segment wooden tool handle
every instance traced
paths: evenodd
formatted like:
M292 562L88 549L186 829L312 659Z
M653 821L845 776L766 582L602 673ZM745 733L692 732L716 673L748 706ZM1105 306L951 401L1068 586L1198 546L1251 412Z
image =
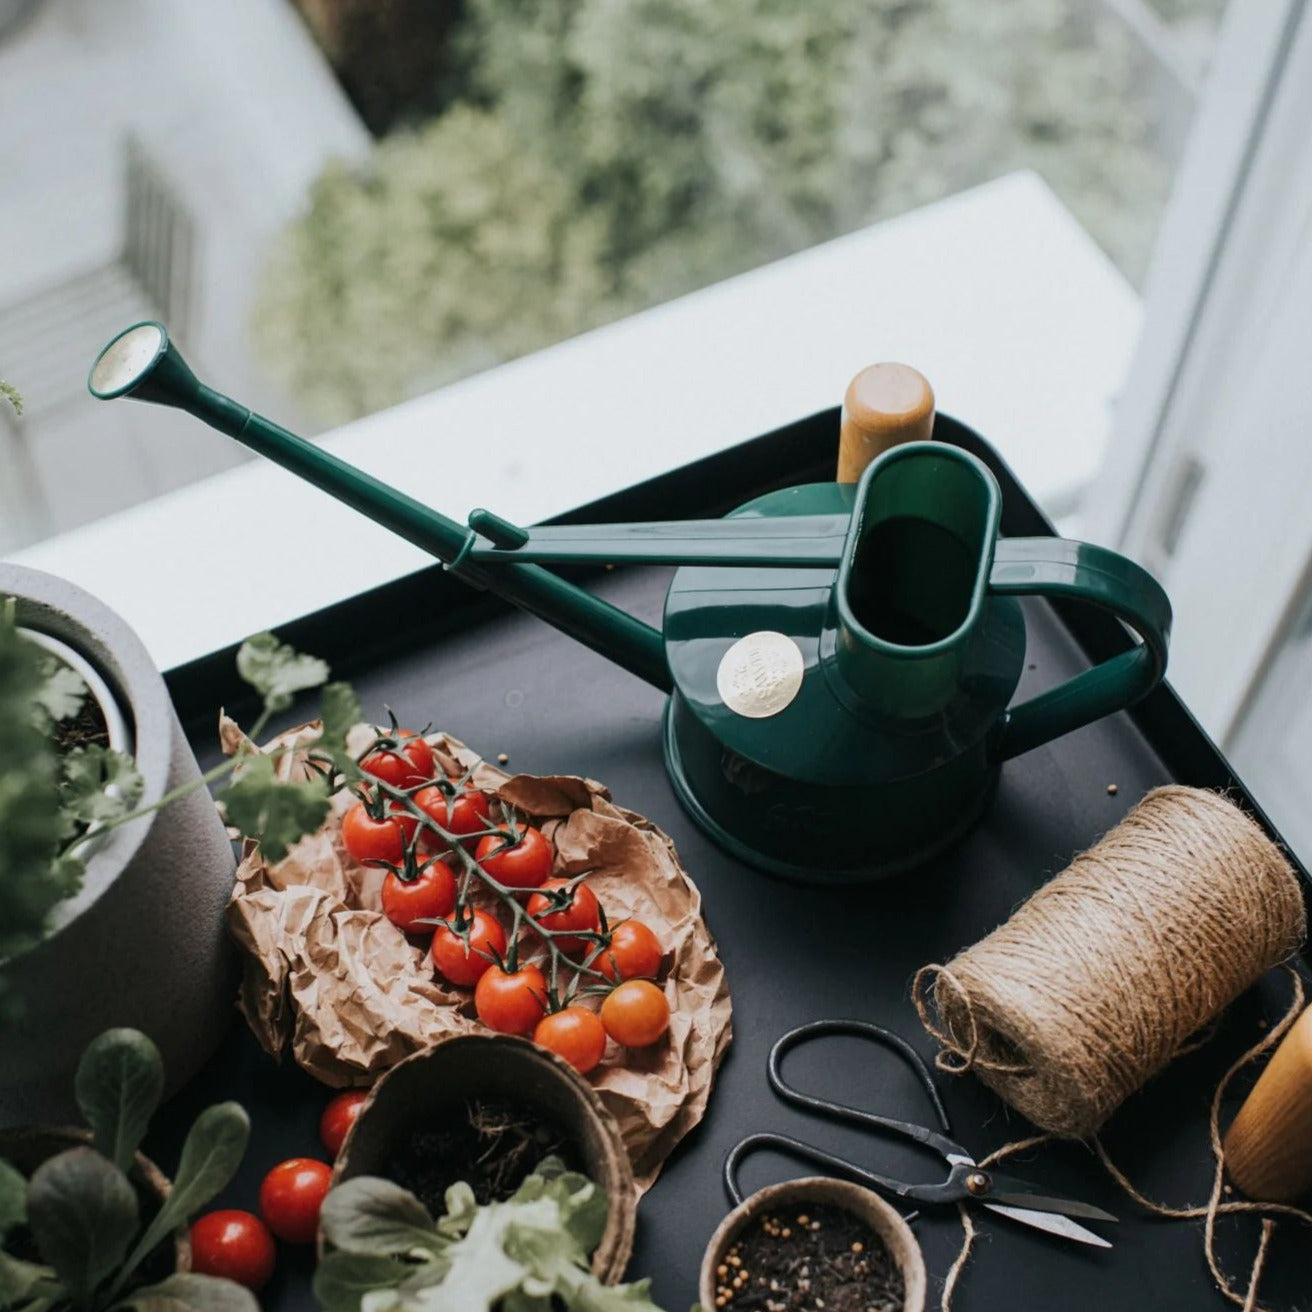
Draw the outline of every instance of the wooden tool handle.
M880 363L868 367L854 377L845 394L841 422L837 477L839 483L856 483L868 464L892 446L911 441L928 440L932 437L935 408L934 394L927 380L914 368L900 363Z
M1225 1164L1236 1184L1251 1198L1262 1201L1289 1202L1312 1190L1312 1006L1305 1010L1281 1042L1226 1135L1224 1143Z

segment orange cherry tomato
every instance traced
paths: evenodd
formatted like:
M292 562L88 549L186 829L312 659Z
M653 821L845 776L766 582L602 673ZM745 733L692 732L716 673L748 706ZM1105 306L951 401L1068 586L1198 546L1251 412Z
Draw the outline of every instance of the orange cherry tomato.
M611 933L611 941L601 952L593 964L603 974L617 982L637 978L655 978L658 973L664 953L659 941L651 929L642 922L630 919L615 926Z
M647 980L635 979L620 984L608 994L602 1004L600 1016L607 1033L618 1043L626 1047L646 1047L658 1041L668 1028L670 1012L665 996L658 986Z
M435 784L414 794L414 803L429 815L436 823L449 832L458 836L478 833L490 827L490 802L486 795L477 789L465 788L453 795ZM448 846L436 833L424 827L420 835L420 843L429 851L442 851Z
M407 789L432 779L437 771L433 749L422 737L406 730L395 730L389 736L399 744L394 749L380 748L366 755L360 762L361 770L398 788Z
M191 1270L199 1274L227 1278L254 1291L261 1289L274 1273L276 1248L272 1234L260 1218L247 1211L225 1208L202 1215L192 1224L189 1234L191 1249Z
M507 943L505 931L495 917L483 909L475 909L472 914L468 946L455 931L445 926L440 927L435 931L431 947L433 964L441 975L452 984L463 986L473 986L492 965L491 956L505 954Z
M479 1020L489 1028L502 1033L526 1035L534 1030L545 1010L547 987L542 971L534 964L524 964L517 971L509 972L494 964L481 975L475 989L475 1007Z
M357 1118L364 1103L370 1094L366 1089L353 1089L337 1094L326 1105L319 1124L319 1136L326 1150L335 1158L339 1153L347 1134Z
M562 878L549 880L542 885L542 891L532 894L527 904L527 911L543 929L553 931L569 930L595 932L600 929L600 908L596 896L585 883L575 883L566 905L555 910L551 910L554 900L547 894L570 889L571 880ZM572 957L585 958L593 945L592 940L556 933L552 937L554 943L563 952Z
M389 920L403 930L417 932L435 928L430 925L418 925L415 921L447 918L455 908L457 899L457 883L454 873L444 861L434 860L412 880L406 881L395 872L389 872L384 881L381 894L383 910Z
M607 1037L603 1023L597 1014L580 1006L570 1006L542 1018L534 1029L533 1038L535 1043L560 1055L581 1073L586 1074L598 1065L604 1054Z
M356 861L373 866L385 865L400 866L404 863L405 849L413 837L418 825L417 818L407 813L388 813L378 820L373 817L363 802L357 802L346 812L342 822L342 838L348 852Z
M278 1164L269 1171L262 1182L259 1193L260 1210L267 1225L277 1237L291 1243L312 1243L316 1237L321 1205L330 1187L332 1170L327 1163L311 1158L292 1158Z
M520 826L518 841L514 840L509 832L485 835L478 844L474 855L487 874L506 887L515 889L540 887L551 873L553 858L552 848L540 831L530 826Z

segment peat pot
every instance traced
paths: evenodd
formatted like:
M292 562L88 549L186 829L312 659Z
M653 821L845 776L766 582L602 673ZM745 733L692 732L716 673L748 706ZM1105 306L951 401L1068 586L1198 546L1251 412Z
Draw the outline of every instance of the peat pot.
M0 1022L0 1123L58 1121L75 1115L72 1093L77 1061L88 1042L107 1027L132 1026L148 1034L162 1053L171 1091L190 1078L213 1052L231 1020L236 981L234 956L222 920L236 869L232 848L208 790L202 787L164 809L113 830L89 847L81 891L53 909L48 936L36 948L0 964L0 971L22 1002L19 1016ZM17 623L82 674L105 716L113 744L129 751L144 779L143 806L200 776L162 679L139 638L121 618L83 590L55 576L0 562L0 597L15 597Z
M766 1187L749 1196L728 1215L714 1233L706 1249L699 1274L699 1299L706 1309L715 1308L717 1271L743 1230L762 1213L788 1214L826 1203L852 1214L884 1242L904 1279L904 1300L901 1312L924 1312L927 1281L922 1251L906 1220L887 1202L866 1187L827 1177L808 1177Z
M610 1206L606 1230L592 1260L593 1272L606 1284L621 1280L632 1250L636 1218L636 1196L630 1161L617 1125L588 1081L558 1056L519 1037L468 1033L451 1037L402 1061L378 1081L352 1127L337 1158L332 1183L366 1175L379 1175L415 1131L442 1124L453 1115L462 1115L470 1102L480 1099L518 1104L549 1119L577 1150L580 1170L605 1190Z

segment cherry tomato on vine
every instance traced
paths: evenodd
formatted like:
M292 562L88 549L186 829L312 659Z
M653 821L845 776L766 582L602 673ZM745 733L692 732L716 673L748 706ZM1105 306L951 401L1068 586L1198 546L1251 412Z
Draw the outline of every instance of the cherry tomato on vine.
M437 772L434 750L422 737L405 730L395 730L389 736L399 744L395 749L379 748L367 754L359 763L363 771L398 788L407 789L431 780Z
M490 802L486 795L475 789L464 789L452 795L435 785L415 793L413 801L445 830L456 835L475 834L489 827ZM442 850L447 846L438 835L425 828L421 833L420 842L429 850Z
M349 854L356 860L364 864L373 865L388 864L400 867L404 861L405 848L412 838L418 825L417 818L407 813L389 813L378 819L370 815L369 810L363 802L357 802L346 813L342 822L342 838Z
M600 929L600 907L595 895L585 883L574 884L571 902L563 908L552 910L552 899L547 896L548 892L570 889L570 879L552 879L542 885L542 891L532 894L527 905L528 912L544 929L555 931L568 930L596 932ZM592 941L570 935L553 935L553 942L563 952L572 957L585 958L592 945Z
M642 922L630 918L613 927L610 943L601 952L593 963L594 968L617 982L637 978L654 979L658 973L663 956L663 950L658 939L651 929Z
M607 1037L605 1029L597 1014L579 1006L570 1006L542 1018L533 1031L533 1042L558 1054L581 1073L586 1074L598 1065L604 1054Z
M431 954L435 968L450 983L462 986L474 985L493 963L489 957L479 953L487 953L499 956L505 953L507 944L505 931L493 915L481 908L473 910L468 947L455 931L445 926L438 927L433 936Z
M669 1007L663 992L653 983L647 980L634 979L620 984L608 994L602 1004L600 1016L607 1033L618 1043L626 1047L644 1047L653 1044L666 1032L669 1022Z
M326 1150L335 1158L339 1153L347 1134L357 1118L364 1103L370 1094L366 1089L353 1089L336 1094L326 1105L319 1124L319 1136Z
M261 1213L270 1230L279 1238L292 1243L310 1243L316 1238L320 1209L331 1183L331 1168L325 1162L308 1158L292 1158L279 1163L266 1174L259 1190L259 1204Z
M516 843L508 831L487 835L479 841L474 855L486 873L506 887L518 889L537 888L550 876L553 858L552 848L542 834L534 826L519 826L519 837Z
M488 1027L499 1032L524 1035L532 1032L543 1016L547 991L546 980L537 965L526 964L511 973L494 964L481 975L475 988L475 1007L479 1020Z
M225 1208L202 1215L192 1225L189 1232L192 1271L204 1275L226 1278L257 1292L268 1282L275 1268L276 1248L272 1234L261 1219L248 1211Z
M384 913L393 924L407 932L420 932L434 927L415 924L418 920L447 918L455 908L457 899L457 878L445 861L434 860L412 880L406 881L395 872L389 872L384 881L381 894Z

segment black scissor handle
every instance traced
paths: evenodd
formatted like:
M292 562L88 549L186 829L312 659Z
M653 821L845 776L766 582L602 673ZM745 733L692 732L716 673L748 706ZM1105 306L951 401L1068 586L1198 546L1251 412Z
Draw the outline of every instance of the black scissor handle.
M837 1175L852 1179L871 1188L905 1199L914 1187L864 1169L842 1158L786 1135L764 1132L748 1136L737 1143L726 1155L723 1170L724 1187L733 1206L739 1206L744 1200L737 1181L738 1170L744 1158L759 1150L772 1149L825 1168Z
M951 1131L949 1119L928 1066L912 1046L900 1036L871 1022L839 1019L826 1019L805 1024L787 1032L776 1041L769 1055L767 1070L770 1086L782 1100L810 1112L862 1126L886 1131L920 1143L936 1152L952 1165L958 1159L971 1162L969 1152L948 1137ZM795 1088L784 1080L781 1069L783 1057L793 1049L815 1039L833 1035L848 1035L874 1042L898 1055L917 1077L928 1097L944 1133L937 1133L933 1129L818 1097Z

